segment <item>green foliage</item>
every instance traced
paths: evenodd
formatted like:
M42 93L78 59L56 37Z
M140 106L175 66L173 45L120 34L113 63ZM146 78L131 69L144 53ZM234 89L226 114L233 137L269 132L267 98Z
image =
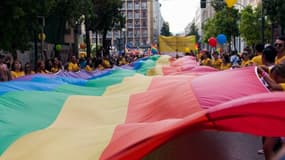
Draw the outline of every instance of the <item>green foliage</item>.
M250 6L246 6L241 12L240 25L240 33L242 38L246 41L247 45L253 46L253 45L257 43L261 43L261 24L262 26L261 17L262 19L261 10L261 6L258 6L258 7L254 9ZM265 21L264 31L265 35L265 39L269 40L270 38L271 40L271 34L269 20Z
M168 22L164 22L162 27L161 30L161 35L166 36L172 36L172 33L170 32L169 23Z
M12 0L14 1L6 0L2 0L0 3L0 14L1 18L0 25L0 48L11 52L15 54L17 49L24 50L28 48L28 44L32 39L34 35L34 31L38 31L40 22L38 20L38 16L47 15L51 9L54 4L54 0Z
M103 38L103 47L108 53L108 45L106 42L106 40L107 32L114 28L116 25L117 24L121 24L120 28L121 27L123 27L124 19L124 18L121 12L120 13L120 9L122 6L122 1L114 0L103 0L105 1L99 0L93 0L94 6L94 15L93 21L95 22L93 27L95 30L96 31L102 34Z
M97 31L103 33L103 38L106 37L107 31L112 29L116 23L121 23L120 28L124 28L125 19L122 15L119 9L122 7L122 1L114 0L104 0L106 1L98 0L46 0L1 0L0 5L0 14L1 18L0 25L0 48L14 53L17 49L24 50L28 48L28 44L34 39L41 30L42 26L42 21L39 21L39 16L44 17L46 22L45 29L48 41L52 43L57 43L63 41L63 36L66 31L66 22L76 29L76 26L84 22L88 30Z
M251 6L246 6L248 7L244 8L241 12L240 29L241 37L244 39L247 44L251 46L255 44L255 43L259 41L260 43L260 32L258 32L261 28L261 23L260 23L258 14L255 12Z
M285 24L285 20L284 22L285 17L285 13L284 15L285 9L285 5L284 0L263 0L263 3L265 14L266 15L268 16L272 23L277 24L279 24L283 29L284 32Z
M225 7L226 9L226 2L225 4L224 0L212 0L211 3L212 8L213 7L216 12L224 9Z
M237 23L239 19L239 14L237 9L233 8L225 8L221 11L216 13L215 17L215 22L216 30L218 33L218 34L222 33L226 35L227 35L227 37L237 36L239 34L238 25Z
M196 39L197 42L200 38L200 36L198 32L198 27L194 24L196 23L192 23L190 27L190 32L186 34L188 35L186 36L195 35Z
M204 31L203 41L204 43L208 43L208 39L211 37L214 37L219 33L216 31L215 20L216 19L212 18L210 20L209 18L205 24L203 24L203 33Z
M203 26L203 33L204 31L203 42L207 42L207 40L211 37L215 37L219 34L224 34L228 37L237 36L239 32L237 23L239 19L239 17L238 10L233 8L224 8L224 9L218 12L216 12L215 16L207 21ZM229 41L231 40L229 37Z

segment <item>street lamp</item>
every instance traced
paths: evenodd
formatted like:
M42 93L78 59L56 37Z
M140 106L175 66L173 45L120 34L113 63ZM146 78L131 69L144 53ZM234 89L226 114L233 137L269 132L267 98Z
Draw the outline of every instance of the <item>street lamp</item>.
M126 38L126 34L125 36L126 32L126 29L124 28L122 28L123 38L123 55L125 55L125 50Z
M262 4L261 9L261 40L264 45L264 40L265 42L264 38L265 40L264 35L264 30L265 24L264 9L264 0L262 0L262 2L261 6Z
M46 38L46 35L44 34L45 22L45 17L43 16L39 16L37 17L41 20L42 24L41 28L41 32L38 37L39 37L39 38L41 41L41 52L40 59L43 59L44 51L44 42Z

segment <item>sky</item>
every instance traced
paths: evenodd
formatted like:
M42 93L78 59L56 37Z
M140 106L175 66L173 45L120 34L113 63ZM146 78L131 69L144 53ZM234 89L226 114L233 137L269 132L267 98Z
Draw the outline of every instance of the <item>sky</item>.
M164 19L164 21L169 22L170 30L173 34L182 33L184 33L184 30L187 25L192 22L193 18L194 20L196 10L200 7L200 0L160 0L158 1L162 4L161 8L161 12L162 16Z

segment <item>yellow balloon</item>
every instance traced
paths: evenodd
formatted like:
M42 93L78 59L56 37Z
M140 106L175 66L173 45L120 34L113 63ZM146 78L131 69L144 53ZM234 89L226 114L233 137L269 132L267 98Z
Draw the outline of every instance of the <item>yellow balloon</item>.
M46 37L45 33L39 33L38 35L38 39L42 41L45 41Z
M225 0L226 3L229 8L233 7L237 2L237 0Z
M189 48L185 48L185 53L190 53L190 49Z

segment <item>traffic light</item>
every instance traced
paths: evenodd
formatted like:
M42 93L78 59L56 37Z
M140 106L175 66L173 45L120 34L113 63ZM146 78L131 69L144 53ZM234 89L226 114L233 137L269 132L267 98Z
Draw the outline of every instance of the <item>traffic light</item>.
M206 0L201 0L200 3L200 8L206 8Z

